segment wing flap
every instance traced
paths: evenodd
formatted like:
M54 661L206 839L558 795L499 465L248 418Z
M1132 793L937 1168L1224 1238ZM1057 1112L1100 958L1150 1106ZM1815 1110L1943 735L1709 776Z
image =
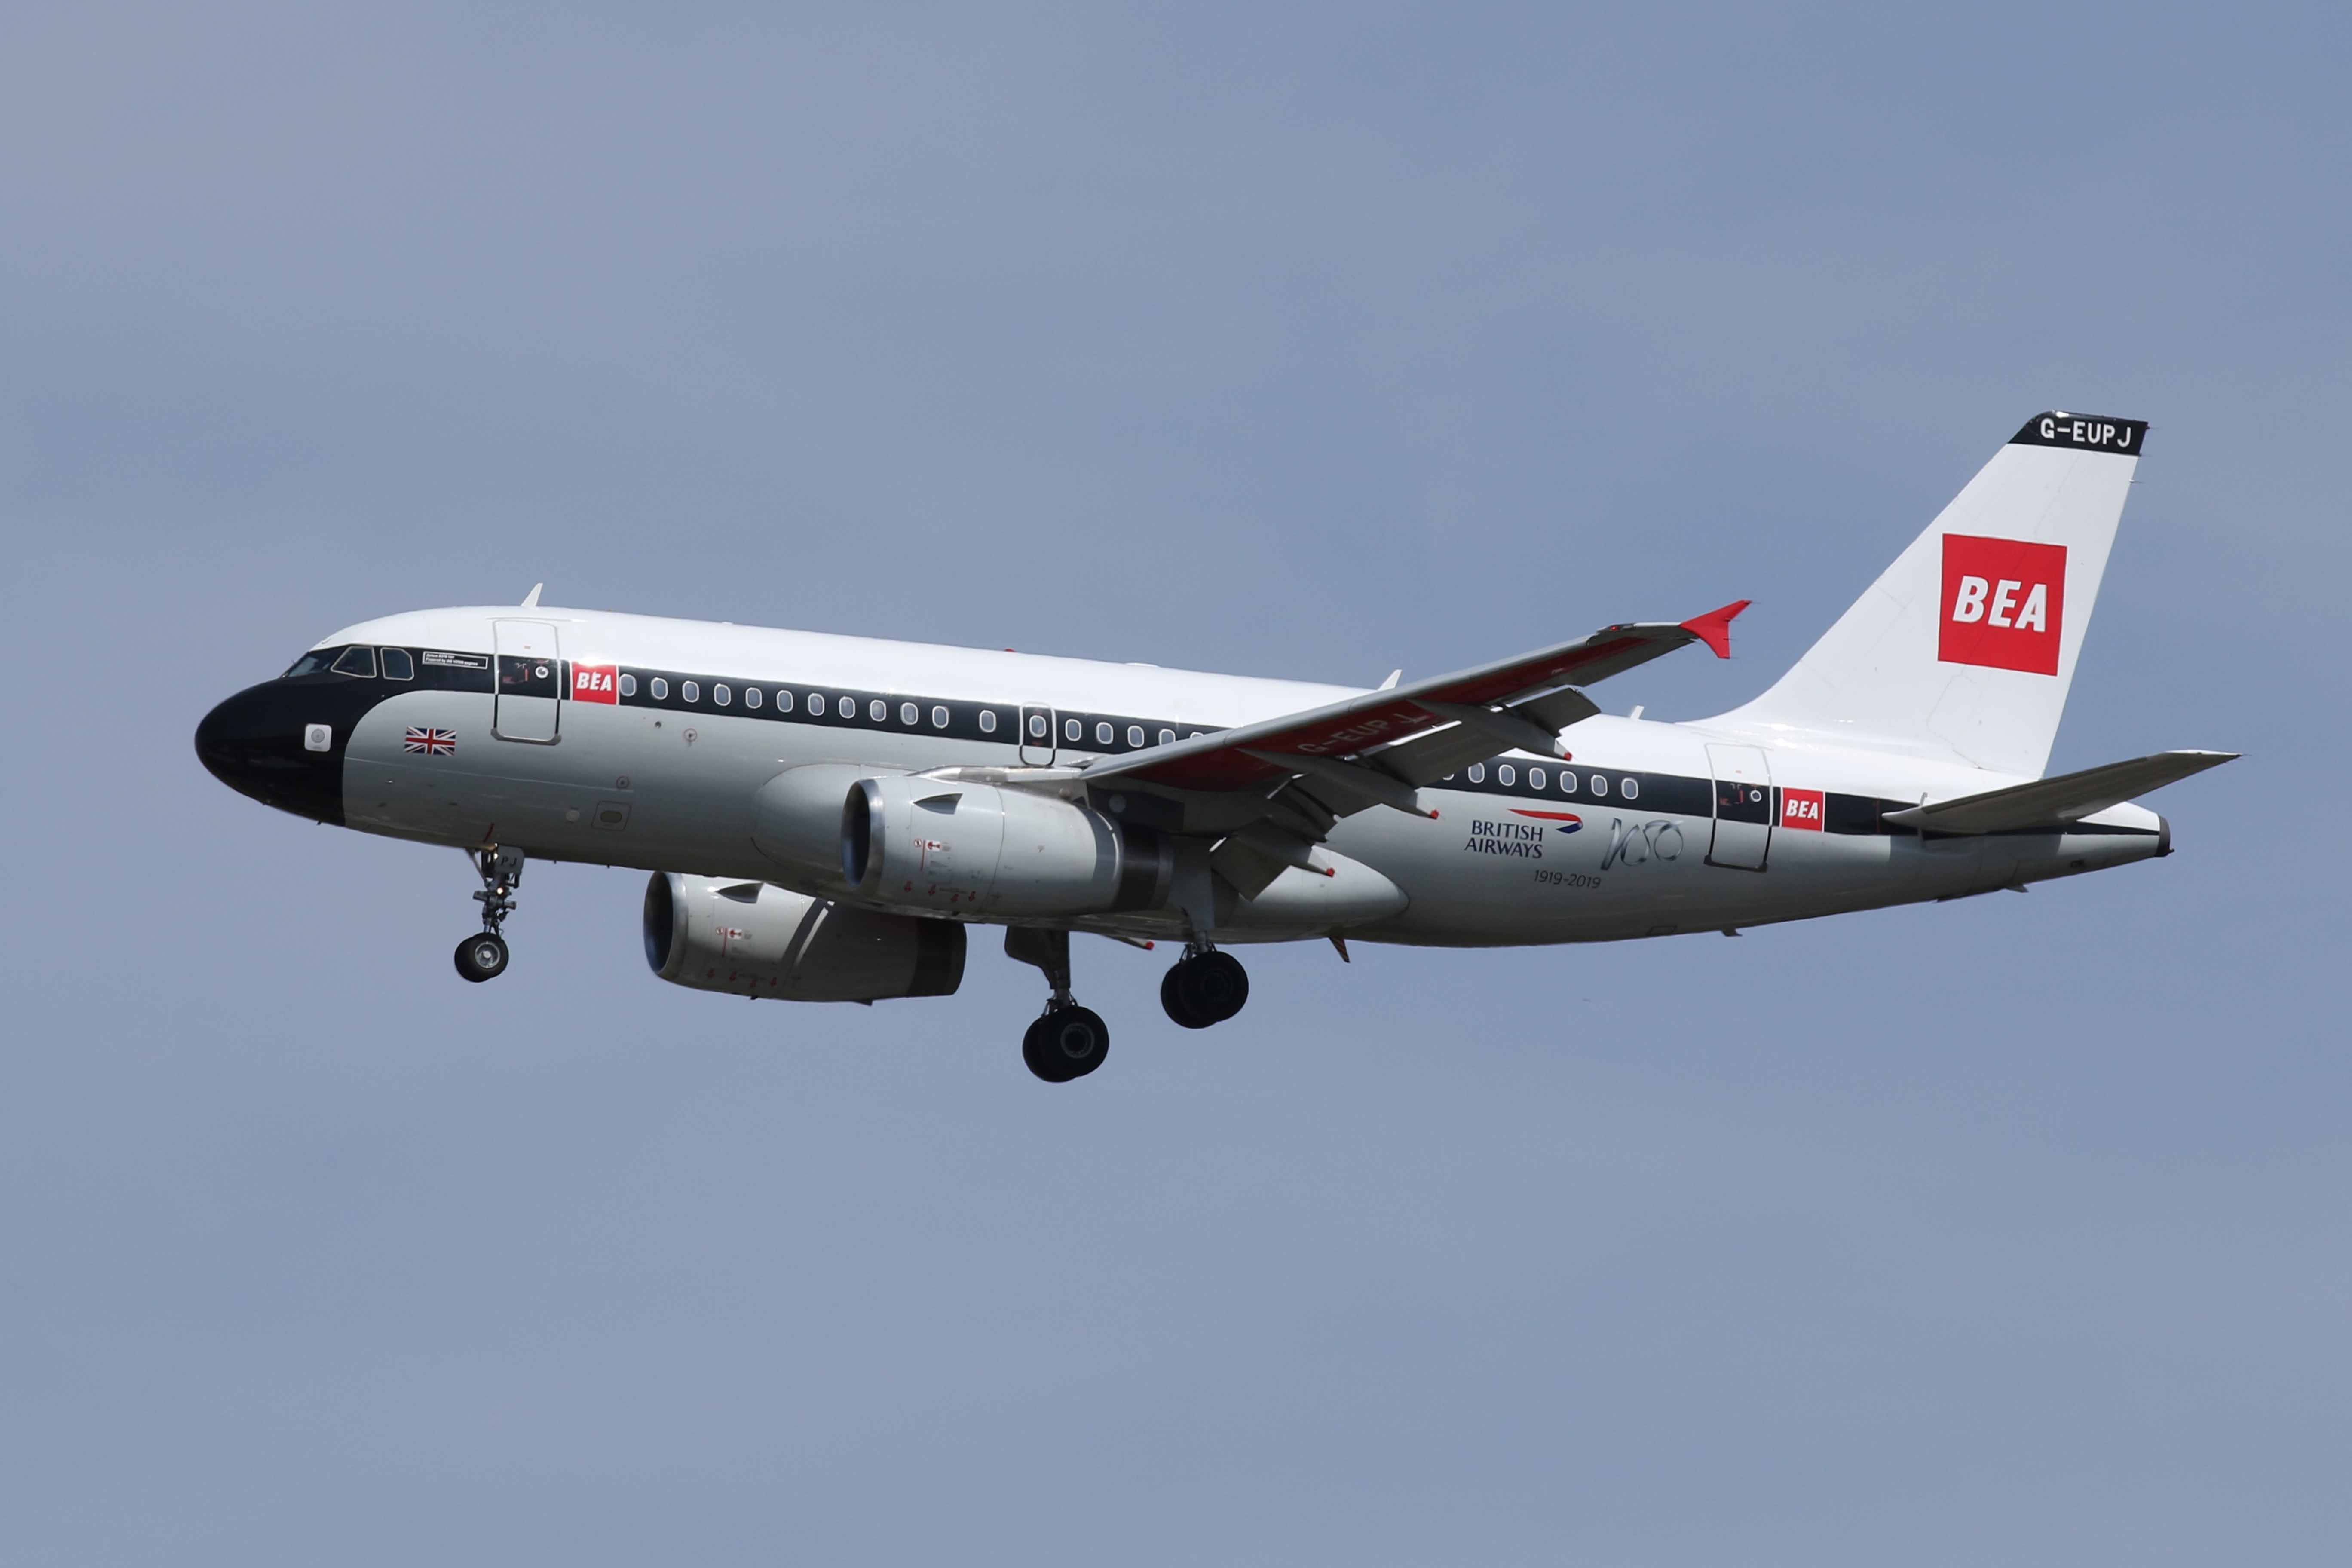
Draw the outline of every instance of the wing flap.
M1931 832L1965 835L2058 828L2236 758L2238 753L2178 750L2121 762L1985 793L1888 813L1884 820Z

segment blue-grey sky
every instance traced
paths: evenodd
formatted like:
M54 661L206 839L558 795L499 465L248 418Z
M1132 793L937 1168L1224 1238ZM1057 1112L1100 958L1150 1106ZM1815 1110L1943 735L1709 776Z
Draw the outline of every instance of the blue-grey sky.
M637 7L16 5L0 26L0 454L13 824L0 1098L0 1474L11 1558L75 1563L2340 1563L2352 1553L2352 1068L2342 1019L2347 552L2352 33L2340 8L1412 5ZM1114 1022L1107 1069L1054 1091L1017 1061L1036 977L979 943L961 995L868 1008L745 1006L660 985L637 952L638 874L541 867L527 881L509 976L468 988L449 972L473 884L458 856L298 824L213 784L188 744L202 710L342 624L409 606L515 599L541 579L552 602L1367 683L1751 596L1730 665L1686 653L1600 689L1610 706L1696 718L1767 685L2032 412L2054 405L2155 421L2053 766L2201 745L2248 758L2163 795L2179 855L2020 896L1659 943L1493 953L1260 952L1243 1018L1196 1037L1159 1016L1160 956L1081 942L1080 994Z

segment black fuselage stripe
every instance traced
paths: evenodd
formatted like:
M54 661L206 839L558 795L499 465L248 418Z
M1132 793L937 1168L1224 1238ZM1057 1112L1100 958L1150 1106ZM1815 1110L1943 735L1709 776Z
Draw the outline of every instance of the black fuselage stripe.
M542 661L412 647L418 677L411 682L369 678L391 689L495 690L514 664L514 695L555 696L582 707L615 706L723 718L869 731L1009 746L1045 744L1019 733L1024 713L1045 712L1055 729L1048 742L1055 751L1111 757L1154 748L1163 730L1177 740L1218 732L1223 726L1141 716L1077 711L1014 701L981 701L831 686L820 681L751 680L647 667L593 665L622 676L611 703L573 697L575 660L557 659L554 679L533 678L520 668ZM1647 811L1703 819L1748 820L1760 826L1780 821L1788 791L1770 786L1766 803L1734 802L1718 807L1718 789L1739 793L1729 781L1575 763L1535 763L1499 754L1450 773L1435 786L1482 796ZM1916 806L1918 803L1831 792L1797 791L1822 798L1822 830L1832 835L1915 837L1916 829L1885 822L1885 814ZM2146 834L2153 829L2075 824L2070 833ZM994 731L981 727L983 710L997 716ZM947 725L933 725L934 709L947 710ZM1066 727L1075 720L1081 738L1070 740ZM664 682L666 696L653 696L654 681ZM779 707L778 693L790 693L790 708ZM1506 784L1498 774L1507 765L1515 777ZM1576 779L1573 790L1559 787L1563 776ZM723 687L730 700L722 707L715 696ZM822 711L811 710L811 697L823 698ZM761 694L757 708L746 700L753 689ZM908 704L916 709L913 723L903 717ZM435 658L469 660L464 665L434 662ZM690 683L698 695L691 702L683 695ZM1142 731L1140 745L1130 740L1130 730Z

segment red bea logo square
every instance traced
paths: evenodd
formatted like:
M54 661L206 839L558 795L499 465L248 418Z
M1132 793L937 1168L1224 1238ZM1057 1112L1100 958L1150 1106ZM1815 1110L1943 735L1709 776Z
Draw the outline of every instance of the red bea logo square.
M1824 795L1821 791L1783 788L1779 826L1784 829L1820 831L1823 828Z
M2063 620L2066 554L2065 546L1949 533L1943 538L1938 660L2054 676L2058 671Z
M616 665L573 664L571 696L576 701L617 705L618 699Z

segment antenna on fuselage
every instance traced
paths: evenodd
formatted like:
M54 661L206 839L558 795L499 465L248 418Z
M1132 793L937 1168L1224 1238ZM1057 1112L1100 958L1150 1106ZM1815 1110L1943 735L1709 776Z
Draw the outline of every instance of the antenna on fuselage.
M537 583L521 602L519 607L530 608L539 606L541 594L544 587L544 583Z

